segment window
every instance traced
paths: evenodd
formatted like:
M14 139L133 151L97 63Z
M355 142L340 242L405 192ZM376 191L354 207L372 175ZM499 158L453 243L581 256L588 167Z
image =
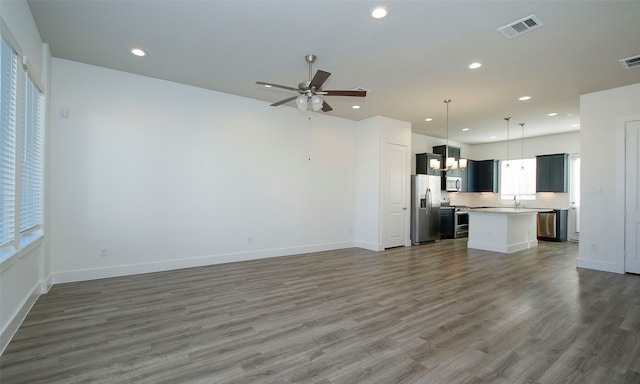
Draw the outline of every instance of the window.
M536 158L522 159L505 161L501 161L500 183L501 199L514 200L514 196L519 200L535 200L536 196Z
M23 87L24 97L23 105L24 111L21 136L20 189L20 233L41 227L42 218L42 193L43 175L42 168L43 162L42 119L44 115L44 106L43 97L29 76L25 76L24 89Z
M0 85L0 238L0 261L13 254L22 246L39 236L40 232L34 231L41 228L43 219L44 151L43 139L44 129L44 107L45 99L26 69L18 65L19 55L6 39L1 38Z
M3 38L1 45L0 80L0 248L14 241L15 233L15 187L16 163L15 159L16 143L17 73L17 54Z

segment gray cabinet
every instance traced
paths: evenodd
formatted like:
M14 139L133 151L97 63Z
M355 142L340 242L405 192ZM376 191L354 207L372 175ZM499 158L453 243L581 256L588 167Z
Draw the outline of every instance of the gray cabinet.
M468 158L467 163L467 167L460 171L462 179L462 188L461 192L475 192L475 161Z
M482 160L480 161L474 161L473 168L473 182L470 186L474 188L471 192L491 192L496 193L498 192L499 176L499 164L498 160Z
M555 154L551 155L542 155L536 156L537 177L536 178L536 192L551 192L566 193L568 190L568 154Z
M420 154L416 154L416 174L423 174L440 176L441 172L434 169L430 167L430 161L433 159L437 159L440 163L442 168L443 161L442 163L442 156L436 154L426 153L422 153Z
M441 145L439 146L435 146L431 149L433 149L433 153L441 156L442 160L441 165L444 169L446 165L446 155L447 145ZM457 162L460 158L461 150L457 147L448 146L448 156L454 158ZM460 169L456 169L454 170L450 170L445 173L449 176L453 176L460 177ZM445 177L444 173L442 176Z

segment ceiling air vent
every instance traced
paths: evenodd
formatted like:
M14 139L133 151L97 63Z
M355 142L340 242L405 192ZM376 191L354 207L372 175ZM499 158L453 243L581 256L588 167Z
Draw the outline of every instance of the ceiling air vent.
M640 55L636 55L638 56L630 57L625 59L621 59L620 62L625 69L629 69L640 66Z
M527 32L538 28L544 24L541 21L538 17L534 15L529 16L524 18L517 21L511 23L498 29L505 37L510 38L520 35Z

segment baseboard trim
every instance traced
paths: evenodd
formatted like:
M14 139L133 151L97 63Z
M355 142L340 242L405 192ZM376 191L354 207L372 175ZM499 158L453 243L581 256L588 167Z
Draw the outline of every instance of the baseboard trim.
M53 284L53 275L49 273L49 276L40 283L40 294L44 294L48 293Z
M382 251L385 249L384 248L381 244L375 243L364 242L358 241L355 245L356 247L374 251Z
M226 263L292 255L356 247L355 242L339 242L337 243L328 243L306 246L278 248L245 252L228 253L183 259L176 259L145 263L114 266L110 267L79 270L54 272L52 281L54 284L74 282L155 272L212 265Z
M30 293L16 311L11 317L11 321L5 327L0 334L0 355L2 355L22 323L40 295L41 289L41 284L39 281L33 288Z
M577 267L596 270L624 274L624 268L615 263L590 260L578 258L577 261Z

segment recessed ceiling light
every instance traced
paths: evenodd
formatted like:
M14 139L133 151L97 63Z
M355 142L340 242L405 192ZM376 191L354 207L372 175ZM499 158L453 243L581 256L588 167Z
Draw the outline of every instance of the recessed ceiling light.
M470 69L477 69L481 67L482 65L482 64L478 62L473 62L475 63L471 63L468 67Z
M354 105L353 104L352 109L359 109L362 108L358 105Z
M491 136L490 139L494 139L497 137L495 136Z
M264 84L264 87L270 88L273 87L269 84Z
M531 99L531 96L521 96L523 97L519 97L518 100L521 101L527 101Z
M139 48L134 48L130 50L133 55L141 57L146 56L146 52Z
M576 127L580 127L580 124L572 124L571 127L576 128Z
M552 117L556 116L559 114L555 112L551 112L553 113L548 113L547 116Z
M425 118L425 121L429 122L433 120L432 118Z
M384 7L379 6L374 8L370 11L371 18L380 19L386 17L388 13L388 10Z
M462 128L462 131L466 131L464 132L471 130L468 128Z

